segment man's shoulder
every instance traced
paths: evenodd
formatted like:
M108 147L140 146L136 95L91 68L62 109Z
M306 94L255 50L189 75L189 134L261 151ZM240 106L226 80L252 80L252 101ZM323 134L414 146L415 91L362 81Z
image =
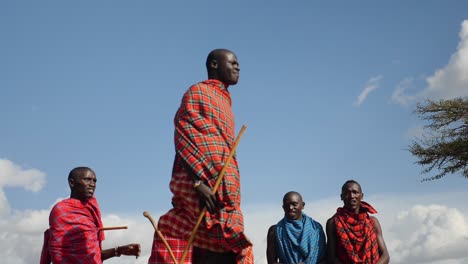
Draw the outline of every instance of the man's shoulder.
M67 206L70 202L70 198L66 198L66 199L61 200L57 202L56 203L53 207L52 210L56 209L57 208L64 207L62 206Z
M326 221L329 222L327 221L332 221L337 217L338 217L337 213L335 213Z
M276 225L277 227L276 223L275 225L270 226L268 230L268 234L276 234Z
M379 221L378 220L375 216L369 215L369 219L371 219L371 221L372 221L374 225L380 225Z
M190 97L195 96L200 94L204 94L208 92L209 90L209 85L205 82L207 81L203 81L191 85L186 91L184 95L185 97L190 96Z
M58 202L53 206L52 210L58 210L75 209L79 209L84 208L86 203L84 205L80 200L72 198L67 198ZM94 197L90 199L89 199L87 203L90 204L95 205L93 206L98 207L97 201Z
M336 224L335 223L335 219L337 216L336 212L335 214L333 214L328 220L327 218L326 224L327 226L332 225Z
M190 84L189 90L194 89L205 89L211 84L207 81L209 80L203 80L205 81L200 81L196 83L193 83L191 86Z

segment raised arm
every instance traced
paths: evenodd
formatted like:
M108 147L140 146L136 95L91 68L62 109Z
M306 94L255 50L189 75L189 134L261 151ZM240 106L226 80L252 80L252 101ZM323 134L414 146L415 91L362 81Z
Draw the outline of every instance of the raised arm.
M326 226L327 242L327 255L328 263L331 264L342 264L339 260L336 253L337 246L336 227L332 216L332 218L328 219Z
M390 258L383 236L380 224L376 217L372 217L372 221L373 220L376 232L379 249L380 258L377 264L388 264L390 260Z

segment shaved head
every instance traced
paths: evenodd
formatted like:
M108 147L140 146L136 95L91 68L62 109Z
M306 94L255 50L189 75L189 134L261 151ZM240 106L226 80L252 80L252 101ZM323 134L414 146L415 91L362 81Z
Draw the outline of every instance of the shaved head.
M303 201L301 194L295 191L290 191L286 193L283 197L283 203L285 202L287 198L291 195L296 195L301 199L299 200Z
M228 54L234 54L233 52L227 49L214 49L216 50L212 50L208 55L206 61L206 66L208 73L212 69L211 67L211 63L213 60L219 62L223 61L227 55Z
M355 184L359 187L359 191L362 192L362 189L360 185L357 181L353 180L350 180L346 181L343 185L341 191L342 189L342 193L343 193L345 189L348 184Z
M72 169L69 174L68 177L69 181L71 179L77 180L79 178L77 177L85 174L85 173L89 171L95 174L95 173L91 168L87 167L77 167L73 169Z
M283 203L282 207L284 212L285 217L290 220L298 220L302 219L302 211L304 208L305 204L302 197L298 192L294 191L289 191L284 195L283 199Z
M68 179L69 186L71 190L70 198L74 198L83 201L85 201L93 197L96 186L97 179L94 171L88 167L78 167L71 170L69 174Z
M238 83L240 69L238 61L236 55L232 51L225 49L215 49L208 54L206 62L207 71L209 79L219 80L219 81L223 82L226 88L230 85L234 85Z

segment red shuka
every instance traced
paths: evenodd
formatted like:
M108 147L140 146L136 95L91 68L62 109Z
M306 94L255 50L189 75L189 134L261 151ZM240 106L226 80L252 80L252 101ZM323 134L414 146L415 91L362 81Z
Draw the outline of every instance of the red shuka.
M356 263L369 264L375 264L379 259L379 249L374 222L369 215L369 213L373 214L378 213L372 206L364 202L361 202L360 214L356 214L343 208L338 208L337 212L334 216L334 222L336 226L337 236L337 253L340 260L345 264L352 264Z
M94 197L85 202L72 198L65 199L55 205L52 210L49 217L49 224L50 228L45 232L43 249L41 257L41 264L47 263L71 263L94 264L102 263L101 256L101 241L104 240L104 234L98 230L102 226L100 209L96 199Z
M175 135L174 135L176 155L174 163L170 188L173 195L172 202L173 208L159 219L158 227L162 233L175 238L188 239L201 211L198 195L193 187L193 177L199 178L206 184L213 188L219 173L228 157L235 140L235 128L230 95L225 85L221 81L211 79L191 86L185 94L174 119L175 127ZM218 200L223 203L223 208L214 214L207 212L194 239L194 246L216 252L233 252L243 255L250 251L245 249L253 245L244 234L243 217L240 207L241 198L240 189L240 176L235 156L227 168L222 182L217 192ZM253 257L249 255L249 259L253 264Z

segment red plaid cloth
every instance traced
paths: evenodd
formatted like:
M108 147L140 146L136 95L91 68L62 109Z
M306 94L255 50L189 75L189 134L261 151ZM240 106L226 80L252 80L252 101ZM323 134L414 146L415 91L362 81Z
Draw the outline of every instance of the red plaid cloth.
M192 176L195 175L211 187L215 184L217 177L229 155L235 139L235 128L230 95L226 87L222 82L215 80L207 80L190 87L184 96L174 119L175 127L175 144L176 154L170 186L173 196L172 200L173 208L159 219L158 227L162 233L169 236L188 240L198 218L200 211L199 197L194 189ZM237 161L234 156L227 168L222 182L217 192L218 201L222 201L224 207L215 214L206 213L205 217L200 226L194 240L194 246L216 252L230 252L239 253L252 244L244 234L243 217L240 207L240 176Z
M375 264L379 259L379 249L376 232L373 220L370 218L369 213L374 214L378 212L373 207L365 202L361 202L360 214L356 214L343 208L338 208L334 218L334 222L336 226L338 242L337 254L340 260L345 264L357 263L368 264Z
M151 255L148 264L173 264L174 262L169 252L165 246L163 242L155 232L154 237ZM171 248L176 259L178 262L182 257L183 253L188 243L188 241L170 237L165 235L165 239ZM184 264L192 264L192 247L190 247L187 255L184 261Z
M244 248L238 255L237 253L236 262L238 264L254 264L254 259L253 248L254 247L250 246L246 248Z
M250 246L244 249L240 253L236 254L235 255L236 264L254 264L254 258L253 253L252 246ZM193 247L193 258L197 259L196 263L204 263L209 259L213 264L213 260L212 255L215 254L224 254L222 253L214 253L211 251L195 247L194 249ZM228 257L230 258L229 259L235 256L233 255ZM235 253L231 252L230 251L229 255ZM222 261L220 260L218 259L218 261Z
M41 258L41 264L50 262L54 263L69 263L92 264L102 263L101 256L101 241L105 239L103 232L99 232L99 228L103 226L101 220L101 215L97 201L94 197L85 202L71 198L66 199L56 204L51 211L49 218L49 228L48 233L46 230L43 251Z

